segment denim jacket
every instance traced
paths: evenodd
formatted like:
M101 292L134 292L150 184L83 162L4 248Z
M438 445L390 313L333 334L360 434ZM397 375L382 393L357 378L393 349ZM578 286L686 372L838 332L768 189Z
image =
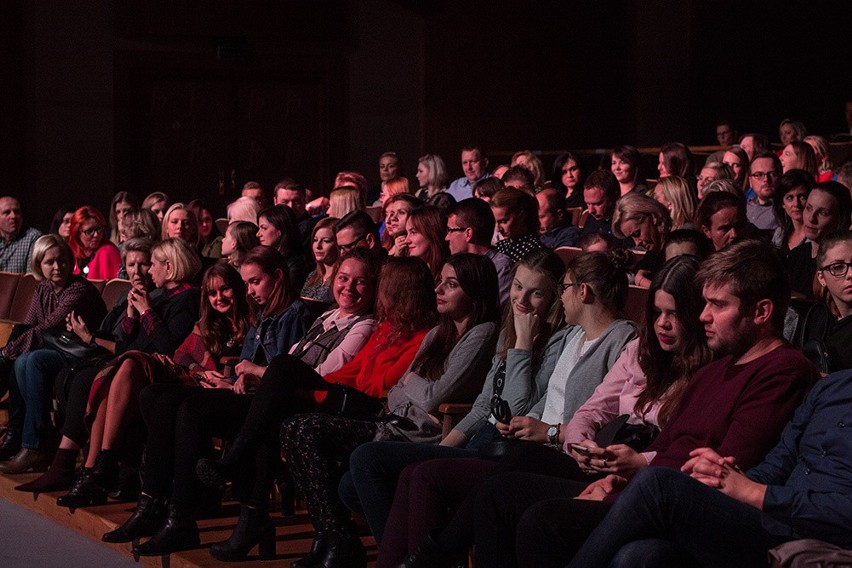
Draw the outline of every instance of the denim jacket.
M297 299L285 310L275 315L268 317L261 314L257 325L250 327L247 333L240 356L240 360L248 360L259 364L259 362L268 363L278 354L287 353L291 347L302 338L308 329L307 324L308 311L306 306L301 300Z

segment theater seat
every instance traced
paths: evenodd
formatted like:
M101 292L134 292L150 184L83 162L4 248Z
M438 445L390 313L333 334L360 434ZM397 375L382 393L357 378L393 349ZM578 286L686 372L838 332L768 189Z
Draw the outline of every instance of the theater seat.
M34 276L30 272L20 277L15 293L8 319L19 322L23 322L27 314L38 283Z
M0 272L0 319L7 319L9 318L14 297L21 275L20 273Z
M131 287L131 284L129 280L121 279L113 279L105 283L101 293L102 297L108 310L112 310L123 298L125 298Z

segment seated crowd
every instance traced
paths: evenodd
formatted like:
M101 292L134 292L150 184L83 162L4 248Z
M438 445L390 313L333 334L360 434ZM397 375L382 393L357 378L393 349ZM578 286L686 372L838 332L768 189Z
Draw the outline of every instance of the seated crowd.
M462 177L450 182L442 157L428 153L417 162L417 190L411 190L394 152L381 154L377 186L357 172L340 171L328 198L316 197L289 177L274 186L271 206L260 183L248 182L223 221L201 200L173 203L159 191L140 201L127 191L115 194L106 216L93 205L59 209L47 234L25 225L17 198L0 196L0 272L32 272L38 282L27 315L0 351L0 390L8 392L9 419L0 448L0 474L41 473L15 489L31 493L60 492L57 504L73 509L117 501L137 501L136 509L103 541L133 544L134 555L155 556L201 546L197 520L217 513L226 486L241 506L232 536L209 547L219 561L242 561L257 546L261 559L275 556L275 523L269 513L272 488L301 495L315 532L311 549L293 568L364 567L368 559L352 514L363 518L378 543L378 567L454 567L465 563L472 546L477 566L760 566L801 538L852 549L852 448L843 434L852 400L852 231L852 202L846 165L834 175L825 138L807 135L797 121L783 121L778 154L763 135L747 134L737 141L728 122L716 127L722 149L700 164L684 143L662 145L656 181L640 176L640 154L633 146L617 146L597 170L575 152L557 156L549 178L538 155L525 150L492 171L481 147L461 149ZM128 292L109 309L92 280L126 279ZM467 414L447 429L442 404L468 405Z

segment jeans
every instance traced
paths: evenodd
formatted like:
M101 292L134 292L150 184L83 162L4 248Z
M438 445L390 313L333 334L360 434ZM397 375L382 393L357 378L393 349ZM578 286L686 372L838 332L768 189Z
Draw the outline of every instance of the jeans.
M665 468L647 468L634 477L605 518L601 521L576 554L569 566L587 568L611 566L614 558L618 560L617 567L638 566L638 563L626 563L625 547L634 547L636 542L658 554L662 551L671 556L673 543L692 558L694 564L703 566L736 567L767 566L767 550L789 539L768 534L761 526L761 512L695 480L681 472ZM659 542L652 539L663 539L668 542ZM689 565L682 562L673 565Z
M386 521L389 516L399 476L403 469L411 464L432 459L476 456L476 451L472 450L435 445L404 442L382 441L363 444L354 450L349 459L349 471L341 480L338 491L340 497L351 510L362 512L377 542L381 543Z
M15 428L22 427L22 447L30 449L38 449L46 433L52 426L49 419L51 404L53 397L53 385L56 374L63 368L65 361L60 353L51 349L40 349L20 355L14 362L15 376L17 389L13 389L10 398L10 415L16 417L16 421L22 420L22 424L11 424Z

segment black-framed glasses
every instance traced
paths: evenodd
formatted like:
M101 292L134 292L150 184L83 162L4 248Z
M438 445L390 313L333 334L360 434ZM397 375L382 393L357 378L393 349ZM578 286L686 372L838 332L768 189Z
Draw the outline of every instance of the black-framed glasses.
M500 396L495 393L491 400L491 413L498 422L508 425L512 417L511 409L508 402Z
M105 231L103 227L93 227L91 228L80 231L86 236L91 237L95 235L96 234L101 234Z
M338 244L338 248L341 252L346 253L351 252L356 247L358 243L362 241L366 238L367 234L364 234L354 241L350 243L344 245Z
M751 177L758 180L762 180L765 178L770 179L774 179L779 177L778 173L774 171L770 171L768 172L755 172L750 174L750 178Z
M575 286L579 286L581 284L579 283L565 283L563 282L558 284L558 290L560 295L562 294L568 289Z
M852 262L842 262L838 261L819 268L819 270L824 272L826 271L834 277L839 278L846 277L849 267L852 266Z
M446 229L448 233L458 232L462 232L466 230L468 228L466 227L449 227L448 225L447 229Z

